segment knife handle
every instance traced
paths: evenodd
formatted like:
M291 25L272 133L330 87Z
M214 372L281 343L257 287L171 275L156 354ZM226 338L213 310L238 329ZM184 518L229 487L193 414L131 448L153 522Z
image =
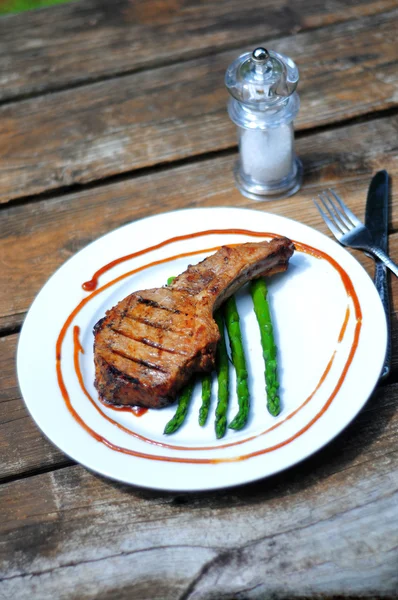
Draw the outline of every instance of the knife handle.
M369 246L367 249L373 254L375 258L377 258L381 261L398 277L398 265L392 261L392 260L380 247L376 246Z
M389 375L391 360L391 335L390 312L390 307L388 285L388 269L381 261L377 260L375 262L375 273L374 282L384 308L387 324L387 347L384 365L382 370L381 377L383 378Z

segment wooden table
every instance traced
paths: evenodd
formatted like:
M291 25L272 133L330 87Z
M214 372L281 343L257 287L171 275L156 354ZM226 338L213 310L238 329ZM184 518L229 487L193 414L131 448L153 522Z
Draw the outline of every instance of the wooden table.
M77 465L44 438L29 415L20 396L15 371L15 354L19 330L32 300L52 273L77 251L108 231L145 216L185 207L235 206L250 207L290 217L327 232L310 199L322 189L332 184L362 218L369 179L379 169L388 169L393 179L389 240L391 257L398 258L398 49L397 44L398 10L397 0L311 0L217 1L151 0L85 0L67 5L0 19L0 190L1 210L0 361L1 453L0 520L1 568L0 599L231 599L367 597L398 597L398 321L398 281L391 280L393 361L391 376L380 384L355 421L329 445L293 469L254 484L217 492L188 494L162 493L121 485L98 476ZM291 199L260 203L246 199L236 190L231 172L237 152L234 127L227 117L223 74L231 59L261 43L293 57L300 69L301 112L297 121L297 150L305 166L304 188ZM356 258L373 274L373 262L358 252Z

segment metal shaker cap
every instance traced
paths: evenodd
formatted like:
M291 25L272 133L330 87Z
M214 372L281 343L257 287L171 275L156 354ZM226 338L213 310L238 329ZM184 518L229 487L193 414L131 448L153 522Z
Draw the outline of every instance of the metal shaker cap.
M254 109L261 110L280 102L293 94L299 81L299 74L297 66L290 58L274 51L260 47L251 52L245 53L240 56L228 67L225 77L225 83L229 92L237 101Z

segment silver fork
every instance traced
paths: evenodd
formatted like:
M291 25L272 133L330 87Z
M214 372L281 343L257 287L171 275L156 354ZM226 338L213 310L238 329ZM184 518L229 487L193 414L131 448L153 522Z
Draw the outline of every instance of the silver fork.
M372 237L369 231L361 221L357 218L336 193L333 188L319 193L320 204L315 198L313 200L321 215L330 230L342 245L353 248L362 250L376 257L380 260L398 277L398 265L392 261L390 257L378 246L374 244Z

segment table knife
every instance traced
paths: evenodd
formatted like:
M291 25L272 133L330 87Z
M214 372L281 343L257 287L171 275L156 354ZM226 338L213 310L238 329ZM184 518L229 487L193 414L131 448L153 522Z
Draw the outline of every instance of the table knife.
M389 186L389 177L387 171L383 170L376 173L372 179L368 191L365 216L365 224L373 237L374 243L381 247L383 251L388 252L388 208ZM388 270L382 262L376 259L374 281L385 311L387 323L387 348L386 355L381 377L385 377L389 374L391 359L390 309L388 283Z

